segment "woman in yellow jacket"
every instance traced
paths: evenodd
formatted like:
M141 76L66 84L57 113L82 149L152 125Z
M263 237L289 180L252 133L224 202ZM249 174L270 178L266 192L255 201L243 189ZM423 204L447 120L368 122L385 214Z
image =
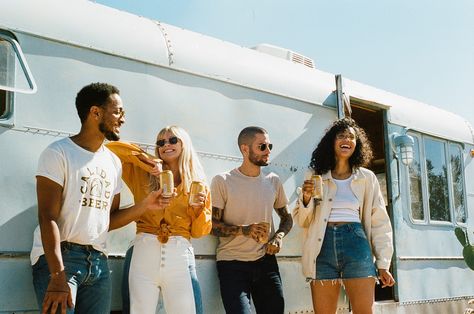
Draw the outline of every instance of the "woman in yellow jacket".
M391 286L395 283L389 269L393 252L392 229L378 181L374 173L363 167L369 163L372 158L372 149L364 131L351 118L344 118L334 122L325 134L312 154L310 169L306 176L294 213L295 220L304 230L303 254L302 259L303 272L306 278L311 281L312 300L315 313L336 313L339 293L342 283L350 300L353 312L357 314L371 313L374 300L374 287L378 277L384 286ZM314 181L309 178L314 174L321 175L323 184L321 200L313 199Z
M211 229L211 198L207 185L205 193L200 193L198 205L189 206L188 195L192 181L205 181L205 175L189 136L185 130L177 126L169 126L161 130L157 136L156 156L163 160L162 169L172 171L177 194L171 201L169 206L160 212L147 213L137 220L137 234L133 243L128 280L130 295L130 312L142 314L155 313L161 291L165 309L169 314L194 313L202 313L201 293L196 275L194 253L189 239L200 237L209 233ZM158 176L161 171L159 160L147 154L136 146L121 142L112 142L107 145L123 162L123 178L132 192L136 202L145 196L148 192L159 188Z

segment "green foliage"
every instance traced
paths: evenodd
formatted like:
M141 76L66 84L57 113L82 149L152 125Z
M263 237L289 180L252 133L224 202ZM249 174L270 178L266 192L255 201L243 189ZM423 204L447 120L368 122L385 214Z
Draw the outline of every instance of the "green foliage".
M463 256L468 267L474 270L474 246L470 245L463 248Z
M458 227L456 228L455 229L455 234L462 246L464 247L470 244L466 236L466 234L464 230L462 228Z
M449 197L447 177L447 170L446 165L442 165L442 167L435 167L432 161L427 159L426 161L428 180L429 201L430 217L432 220L443 221L449 221L451 220L449 208Z
M469 268L473 269L474 271L474 245L471 245L464 229L458 227L456 228L455 229L455 234L461 244L464 248L463 249L463 256L465 261Z

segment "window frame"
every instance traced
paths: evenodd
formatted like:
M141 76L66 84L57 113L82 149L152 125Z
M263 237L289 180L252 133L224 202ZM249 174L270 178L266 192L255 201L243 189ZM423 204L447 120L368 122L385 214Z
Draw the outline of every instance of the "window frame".
M452 197L450 199L450 204L452 211L452 217L454 224L462 226L466 226L468 220L467 199L466 182L466 178L464 170L464 152L463 147L460 143L452 142L448 141L447 145L448 149L447 156L449 164L448 180L451 184L449 186ZM464 202L465 222L456 221L458 220L455 214L455 204L454 185L453 170L451 166L451 146L455 146L459 149L460 157L460 163L462 178L461 185L462 183L463 191L462 195Z
M406 169L407 191L409 196L408 203L410 221L415 224L426 224L428 220L426 214L426 209L425 211L426 206L425 202L427 193L426 188L423 177L425 172L423 159L424 153L422 150L423 148L421 136L416 135L418 134L406 133L411 136L415 139L414 144L418 146L417 148L418 150L419 156L414 155L414 160L417 156L419 159L421 187L420 191L421 195L421 202L423 217L423 219L415 219L413 215L412 206L411 181L410 176L409 165ZM413 153L415 154L415 148Z
M411 182L408 167L406 168L405 177L407 183L408 199L408 214L410 222L416 225L439 226L449 226L458 225L465 226L469 217L469 213L467 210L467 201L464 160L464 145L461 143L448 140L413 131L409 131L407 134L417 139L419 155L421 172L420 178L421 178L422 189L421 193L424 219L422 220L413 218L412 205ZM450 220L446 221L432 220L428 197L429 193L428 183L429 185L426 157L425 141L428 139L441 142L444 148L444 159L446 166L448 187L447 189ZM451 149L451 145L455 146L459 148L462 173L462 183L463 192L462 196L464 201L465 211L465 218L466 222L457 221L454 208L455 204L454 195L454 185L452 173L452 169L450 157L452 152Z
M5 103L5 108L4 112L0 111L0 121L4 122L5 121L11 119L13 115L13 93L9 91L4 90L0 90L0 97L4 97ZM3 92L5 94L2 96Z
M26 89L14 87L2 86L1 89L10 92L18 92L28 94L33 94L37 92L37 86L31 71L29 67L20 45L14 36L14 35L0 28L0 39L5 41L9 43L13 49L17 60L22 70L29 87L29 89Z

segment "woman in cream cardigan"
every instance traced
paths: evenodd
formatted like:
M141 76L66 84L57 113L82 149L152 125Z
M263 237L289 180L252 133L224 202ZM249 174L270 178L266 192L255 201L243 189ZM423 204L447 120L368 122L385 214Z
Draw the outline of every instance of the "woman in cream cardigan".
M295 220L304 230L302 265L305 277L311 281L312 300L315 313L336 313L340 287L343 285L350 300L354 313L372 313L375 283L379 278L383 286L391 286L395 283L389 269L393 252L392 229L378 181L374 173L363 167L369 163L372 157L372 149L364 131L351 118L344 118L334 122L326 132L312 155L310 169L307 174L294 213ZM314 182L309 178L314 174L321 175L323 183L322 200L313 199Z

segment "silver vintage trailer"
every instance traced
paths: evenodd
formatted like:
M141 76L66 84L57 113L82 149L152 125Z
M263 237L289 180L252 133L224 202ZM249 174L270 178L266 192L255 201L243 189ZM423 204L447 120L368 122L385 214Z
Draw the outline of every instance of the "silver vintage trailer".
M471 230L474 226L474 136L472 127L458 115L315 69L313 61L289 50L265 45L250 49L83 0L5 0L0 2L0 290L0 313L37 312L29 262L33 229L38 224L34 174L39 154L50 142L77 132L80 126L73 102L78 89L91 82L108 82L120 87L128 120L122 128L122 138L152 150L155 135L164 125L175 124L183 126L189 131L199 152L209 178L220 172L236 167L241 161L236 141L237 133L247 125L260 125L267 129L275 146L269 170L279 174L293 206L296 197L295 190L300 184L314 146L330 123L351 109L353 119L366 129L374 145L376 158L371 167L386 190L387 208L393 222L395 251L392 270L398 280L394 288L377 291L376 313L461 313L474 293L474 272L467 268L453 230L457 225ZM310 290L301 273L301 229L295 226L284 242L284 249L278 256L283 279L287 313L312 313ZM206 313L223 313L215 268L215 238L208 236L194 242L198 273L202 287ZM109 244L114 287L112 309L120 311L120 280L124 253L135 231L133 224L111 233ZM348 312L349 305L341 294L340 312Z

